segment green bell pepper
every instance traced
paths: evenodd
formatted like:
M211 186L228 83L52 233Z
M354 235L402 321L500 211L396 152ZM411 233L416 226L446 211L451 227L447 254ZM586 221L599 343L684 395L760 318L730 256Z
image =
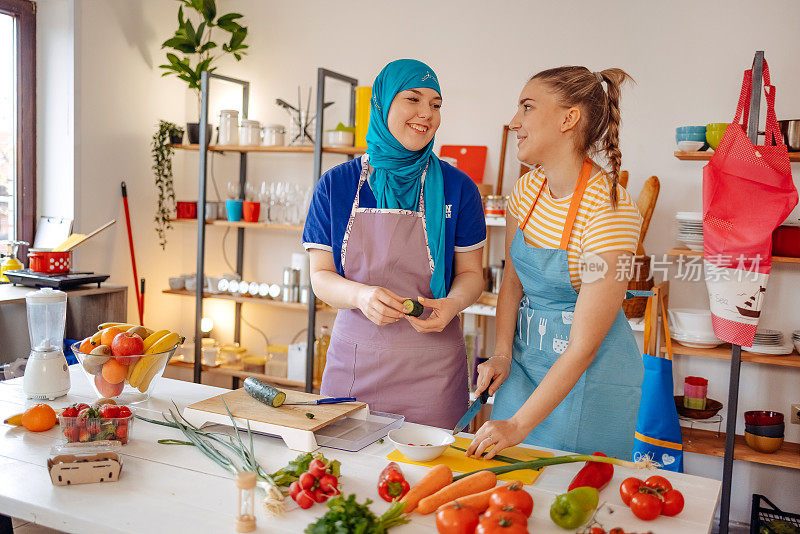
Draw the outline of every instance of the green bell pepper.
M550 511L550 517L555 524L565 529L576 529L587 521L591 516L599 503L599 493L596 488L588 487L578 487L566 493L557 496L551 506Z

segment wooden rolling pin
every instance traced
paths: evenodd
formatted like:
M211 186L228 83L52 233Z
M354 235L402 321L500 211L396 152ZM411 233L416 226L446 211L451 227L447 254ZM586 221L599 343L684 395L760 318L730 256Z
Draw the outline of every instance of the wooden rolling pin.
M643 243L645 237L651 220L660 190L660 180L655 176L651 176L644 184L637 201L637 206L643 220L640 232L637 253L640 256L645 254Z

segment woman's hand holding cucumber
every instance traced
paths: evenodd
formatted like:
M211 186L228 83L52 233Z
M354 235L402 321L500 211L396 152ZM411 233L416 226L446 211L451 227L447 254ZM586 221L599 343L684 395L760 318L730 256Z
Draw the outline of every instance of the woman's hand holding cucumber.
M426 308L430 308L432 312L428 318L423 320L411 315L405 315L406 318L415 330L421 333L430 333L441 332L461 310L456 299L446 297L441 299L434 299L418 297L418 301Z
M378 286L370 286L362 285L358 293L357 302L358 307L369 320L378 325L385 325L393 323L397 321L404 316L403 298L388 289Z
M478 378L476 386L476 394L480 394L487 388L490 395L494 395L501 385L509 376L511 364L511 358L509 357L496 355L477 366L478 374Z

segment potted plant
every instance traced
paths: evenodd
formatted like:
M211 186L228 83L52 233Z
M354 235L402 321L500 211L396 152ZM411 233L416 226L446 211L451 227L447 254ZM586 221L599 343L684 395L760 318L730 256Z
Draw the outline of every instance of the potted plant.
M160 120L157 130L153 136L151 144L151 151L153 159L152 169L154 173L156 187L158 196L156 213L154 218L156 231L158 235L160 244L163 250L166 244L166 231L172 228L171 219L175 210L175 195L173 183L172 162L174 151L172 145L176 137L179 143L183 135L183 129L171 122Z
M173 36L162 43L162 49L168 49L166 56L168 63L159 66L165 70L163 76L174 75L187 83L190 90L194 90L197 98L199 118L200 98L200 82L202 72L212 72L217 69L213 64L226 55L231 54L239 62L249 45L244 44L248 29L237 22L243 16L238 13L218 14L214 0L178 0L180 4L178 11L178 27ZM189 143L194 144L199 143L199 123L187 123ZM220 30L224 41L220 48L212 38L216 30ZM190 16L185 18L183 7L188 9ZM212 130L209 126L208 137ZM193 24L192 17L197 23Z

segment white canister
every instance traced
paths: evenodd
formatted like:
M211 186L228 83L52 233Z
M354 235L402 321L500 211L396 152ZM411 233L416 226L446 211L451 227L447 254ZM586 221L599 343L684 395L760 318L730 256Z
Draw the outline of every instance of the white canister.
M261 129L260 122L256 120L242 119L239 134L240 145L249 146L259 145L261 141L260 137L261 135Z
M262 127L262 144L265 146L283 146L285 143L285 136L286 130L284 126L276 124L272 124Z
M239 112L236 110L220 110L220 116L218 142L219 145L239 145L238 124L238 118Z

